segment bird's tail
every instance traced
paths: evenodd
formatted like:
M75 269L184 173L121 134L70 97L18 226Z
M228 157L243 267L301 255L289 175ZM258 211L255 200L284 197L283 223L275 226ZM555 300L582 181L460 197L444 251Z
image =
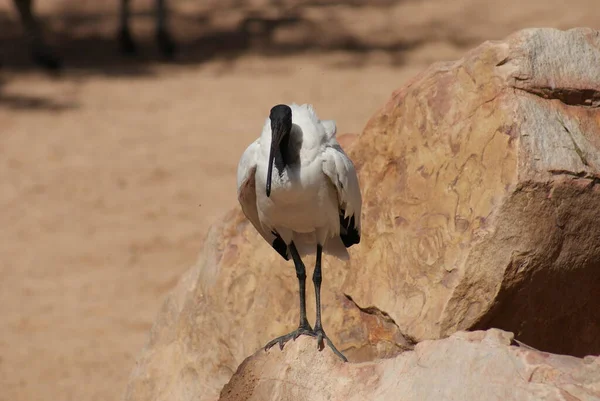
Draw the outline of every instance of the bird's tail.
M325 253L336 257L342 260L349 260L349 254L346 247L339 236L335 236L327 241L324 248Z
M294 243L301 257L308 255L314 255L316 248L316 241L314 233L308 234L302 234L294 233ZM345 246L339 236L332 237L325 244L323 248L324 253L338 258L342 260L349 260L349 255Z

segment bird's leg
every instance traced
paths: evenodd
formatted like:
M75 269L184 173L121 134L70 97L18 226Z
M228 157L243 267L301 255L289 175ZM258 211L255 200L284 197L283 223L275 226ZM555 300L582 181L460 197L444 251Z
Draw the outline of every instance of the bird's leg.
M335 354L341 358L345 362L347 362L346 357L334 346L332 342L327 336L322 328L321 317L320 290L322 279L321 268L322 246L323 245L317 244L316 263L313 275L313 282L315 287L316 309L316 320L314 332L317 336L317 341L318 349L321 350L324 348L324 340L326 340L329 346Z
M308 321L306 314L305 289L306 276L305 267L293 242L292 241L288 247L292 256L294 263L299 284L300 312L300 320L298 329L295 330L290 333L272 340L265 346L265 350L267 350L278 343L281 349L283 349L284 344L291 339L294 340L301 335L315 336L315 335Z
M295 246L292 241L289 248L294 262L297 276L299 283L300 314L299 329L303 329L312 332L312 328L309 323L306 314L305 288L306 278L306 274L305 267L301 259Z

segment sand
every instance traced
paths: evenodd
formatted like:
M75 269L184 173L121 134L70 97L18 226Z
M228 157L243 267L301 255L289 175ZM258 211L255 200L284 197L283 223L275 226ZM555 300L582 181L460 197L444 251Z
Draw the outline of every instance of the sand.
M370 116L384 103L392 91L435 61L456 59L469 48L487 39L499 39L518 28L534 26L598 26L600 17L593 13L595 1L562 2L535 1L525 5L515 0L502 3L462 0L451 4L441 1L377 1L360 8L357 1L335 6L326 1L312 2L309 8L293 8L303 1L283 2L285 7L273 11L268 2L214 2L173 1L175 31L183 46L177 63L163 63L156 57L152 41L143 35L152 27L146 14L137 15L144 53L136 60L124 60L113 52L112 34L116 18L116 4L97 6L94 2L44 1L39 9L54 32L53 36L69 67L57 78L31 68L9 3L5 0L0 9L0 46L0 208L0 400L112 400L121 398L130 372L163 300L181 275L196 259L209 224L235 205L235 172L240 154L257 137L272 104L292 101L313 103L321 117L337 119L339 133L360 133ZM264 34L269 21L279 21L288 14L300 19L291 25L278 25L270 35ZM235 32L242 19L260 15L259 27ZM135 4L140 13L148 8L148 0Z

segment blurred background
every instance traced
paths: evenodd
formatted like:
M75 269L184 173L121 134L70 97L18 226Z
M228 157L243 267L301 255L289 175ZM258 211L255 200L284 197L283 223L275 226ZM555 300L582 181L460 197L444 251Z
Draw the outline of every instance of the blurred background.
M360 133L370 116L385 103L391 92L432 63L460 58L466 51L484 41L501 39L520 28L545 26L565 29L578 26L600 27L600 10L597 1L387 0L168 0L168 25L178 50L173 60L166 60L155 45L153 0L132 0L131 32L138 45L137 55L121 55L116 39L119 22L119 0L38 0L34 5L46 39L64 65L60 72L48 72L31 62L28 44L12 0L0 1L0 400L111 400L121 398L134 363L163 300L183 272L195 262L209 224L236 204L235 173L240 153L258 136L271 105L283 102L312 102L321 118L336 119L339 133Z

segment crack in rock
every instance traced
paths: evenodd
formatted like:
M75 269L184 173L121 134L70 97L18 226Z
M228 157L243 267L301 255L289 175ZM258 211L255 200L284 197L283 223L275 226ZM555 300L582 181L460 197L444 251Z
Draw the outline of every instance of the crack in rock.
M520 87L514 87L517 89L547 99L556 99L569 106L580 106L594 108L600 108L600 91L593 89L560 88L542 87L530 87L526 88Z
M511 341L510 345L535 351L542 352L537 349L526 344L518 340L513 338Z
M547 171L553 175L566 175L571 176L575 178L579 178L583 179L590 180L592 185L600 184L600 176L584 171L578 172L574 172L569 170L559 169L552 169Z
M588 167L590 166L583 152L577 143L573 135L566 125L563 120L559 118L559 121L564 130L566 131L571 140L574 147L574 151L576 152L580 159L583 164Z
M399 326L389 314L375 306L363 307L359 306L353 299L350 295L344 293L343 295L357 308L362 312L371 315L388 323L393 324L396 328L400 336L406 341L406 345L411 349L419 342L413 337L405 333L403 333ZM407 346L400 344L396 344L399 348L404 348Z

